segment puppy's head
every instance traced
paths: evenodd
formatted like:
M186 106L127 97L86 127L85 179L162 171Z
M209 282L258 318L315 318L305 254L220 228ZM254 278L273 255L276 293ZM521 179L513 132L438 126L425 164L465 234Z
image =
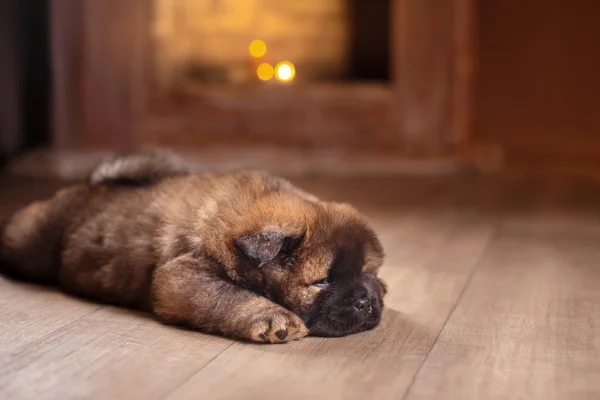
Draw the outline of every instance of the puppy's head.
M238 274L246 284L303 318L312 336L342 336L375 328L380 322L386 288L377 275L384 256L382 247L376 235L354 208L345 204L300 201L282 196L277 198L272 198L256 208L250 218L256 225L237 237L234 242L239 258Z

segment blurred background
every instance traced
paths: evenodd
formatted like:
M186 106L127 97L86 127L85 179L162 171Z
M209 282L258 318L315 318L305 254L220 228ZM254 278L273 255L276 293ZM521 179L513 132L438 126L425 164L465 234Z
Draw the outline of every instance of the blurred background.
M596 94L600 91L600 28L595 19L600 10L598 1L470 0L315 0L291 1L269 0L54 0L4 0L0 6L0 155L21 173L66 174L84 170L105 152L149 146L174 147L205 163L265 166L276 169L360 171L452 172L469 168L487 172L516 171L565 171L589 174L597 168L600 145Z

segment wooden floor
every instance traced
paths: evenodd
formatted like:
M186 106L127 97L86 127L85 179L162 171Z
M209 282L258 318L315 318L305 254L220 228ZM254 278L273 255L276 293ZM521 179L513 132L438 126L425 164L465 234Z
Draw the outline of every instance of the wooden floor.
M391 287L382 323L375 331L338 339L309 338L289 345L264 346L244 344L160 325L147 316L70 298L50 289L0 280L0 399L390 399L599 399L600 391L600 185L581 182L539 182L523 179L503 180L420 178L307 179L298 183L325 198L351 201L369 216L383 240L388 256L382 274ZM49 192L57 183L6 179L0 182L0 212L6 213L21 203Z

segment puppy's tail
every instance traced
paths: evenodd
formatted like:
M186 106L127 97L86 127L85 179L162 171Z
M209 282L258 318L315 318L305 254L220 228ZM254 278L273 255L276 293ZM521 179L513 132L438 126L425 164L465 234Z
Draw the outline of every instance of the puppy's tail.
M189 173L189 170L182 160L174 154L163 150L159 151L143 151L117 155L102 162L93 170L89 177L88 182L91 185L95 185L108 184L141 186L154 183L167 177Z

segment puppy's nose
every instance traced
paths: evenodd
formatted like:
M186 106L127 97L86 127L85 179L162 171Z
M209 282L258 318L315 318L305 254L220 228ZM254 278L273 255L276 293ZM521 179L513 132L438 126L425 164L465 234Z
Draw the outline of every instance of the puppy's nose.
M367 311L369 307L369 302L367 298L360 298L354 302L354 307L357 311L362 313Z

